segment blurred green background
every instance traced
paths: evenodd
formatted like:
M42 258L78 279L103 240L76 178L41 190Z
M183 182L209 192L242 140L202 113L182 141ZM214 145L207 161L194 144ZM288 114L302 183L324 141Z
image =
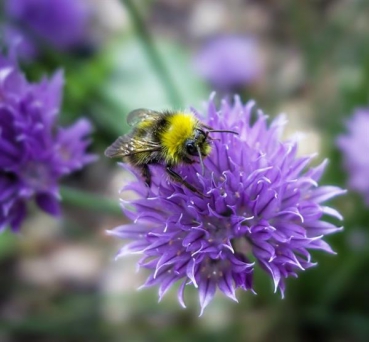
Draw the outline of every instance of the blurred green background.
M326 238L339 255L312 253L319 266L300 274L299 278L287 280L286 298L282 300L273 290L271 280L261 272L256 272L255 287L258 295L238 291L238 304L218 295L200 317L196 290L189 290L186 295L188 309L181 309L174 289L158 304L157 288L136 291L148 274L135 271L136 258L127 258L114 262L114 255L123 243L107 236L104 231L126 222L118 207L119 191L126 177L121 168L103 156L104 149L118 136L127 131L125 116L129 111L139 107L158 109L181 109L193 106L200 110L214 88L196 72L193 61L205 42L218 35L236 34L251 36L257 41L262 71L257 79L237 89L244 101L255 99L259 107L272 116L285 111L289 121L287 136L299 131L306 133L301 145L300 153L320 152L316 163L328 157L331 161L322 183L346 186L346 176L341 167L341 157L335 146L335 138L344 131L344 122L356 107L368 105L369 85L369 2L364 0L311 0L307 1L239 0L163 0L151 1L85 0L95 14L90 24L93 47L88 53L57 52L47 49L31 62L23 61L22 66L29 79L37 80L59 68L64 68L66 80L60 123L69 124L82 115L90 118L95 128L91 150L100 155L99 161L63 181L63 218L57 221L34 209L18 237L4 231L0 236L0 341L185 341L189 340L216 341L232 340L239 341L369 341L369 256L368 243L369 215L360 196L352 193L335 200L334 204L345 217L343 232ZM217 94L228 95L223 89Z

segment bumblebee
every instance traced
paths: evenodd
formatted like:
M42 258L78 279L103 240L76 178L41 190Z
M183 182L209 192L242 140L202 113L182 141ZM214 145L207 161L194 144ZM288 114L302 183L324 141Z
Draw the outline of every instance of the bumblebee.
M150 164L158 164L163 165L167 173L172 180L183 185L192 191L202 196L204 195L192 185L182 178L173 168L181 164L192 164L199 160L204 174L204 168L203 159L210 154L211 150L210 140L214 140L209 135L209 133L216 132L226 132L236 134L236 132L224 130L215 130L201 122L197 119L193 113L189 113L177 111L168 111L160 112L147 109L136 109L129 113L127 117L127 124L132 127L131 132L118 138L113 144L106 149L105 156L112 158L122 158L138 170L144 179L145 183L150 187L151 183L151 175L149 167Z

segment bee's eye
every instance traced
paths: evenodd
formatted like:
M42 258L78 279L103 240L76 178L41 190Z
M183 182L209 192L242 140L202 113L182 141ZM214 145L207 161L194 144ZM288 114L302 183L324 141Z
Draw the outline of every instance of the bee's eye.
M197 155L197 150L194 143L193 142L189 142L187 143L186 144L186 150L188 154L193 155Z

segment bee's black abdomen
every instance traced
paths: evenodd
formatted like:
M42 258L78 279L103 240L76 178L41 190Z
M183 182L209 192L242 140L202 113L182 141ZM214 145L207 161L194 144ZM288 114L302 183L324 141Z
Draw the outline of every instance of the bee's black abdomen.
M145 182L148 186L149 188L151 185L151 174L148 165L146 164L147 165L143 165L139 168L141 168L141 173L143 177Z

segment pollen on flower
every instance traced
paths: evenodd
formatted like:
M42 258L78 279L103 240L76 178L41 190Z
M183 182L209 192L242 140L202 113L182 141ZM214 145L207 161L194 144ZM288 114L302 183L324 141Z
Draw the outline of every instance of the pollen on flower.
M109 233L119 238L133 240L124 247L124 253L137 253L143 255L138 264L150 273L144 286L158 286L161 299L174 283L179 282L178 299L184 308L184 289L190 286L198 288L201 314L212 299L217 289L236 302L236 289L254 292L253 274L256 267L263 269L270 277L275 291L279 290L283 297L287 277L296 277L300 272L316 265L311 260L310 251L316 249L331 253L335 253L324 240L325 236L343 229L327 220L330 216L335 220L343 219L337 211L323 203L346 192L335 186L319 186L318 182L324 171L326 161L315 167L308 167L313 156L301 157L297 156L297 141L279 141L286 120L277 118L268 124L268 119L260 110L253 116L253 103L242 104L239 98L235 98L233 105L223 99L220 109L216 108L213 99L209 101L205 123L216 129L237 131L240 135L223 135L213 142L212 153L203 160L206 168L204 176L199 172L200 166L196 164L177 168L181 176L207 196L201 197L178 184L166 181L159 168L152 169L152 186L149 190L140 180L127 185L126 190L135 190L141 197L123 205L124 214L135 222L118 227Z

